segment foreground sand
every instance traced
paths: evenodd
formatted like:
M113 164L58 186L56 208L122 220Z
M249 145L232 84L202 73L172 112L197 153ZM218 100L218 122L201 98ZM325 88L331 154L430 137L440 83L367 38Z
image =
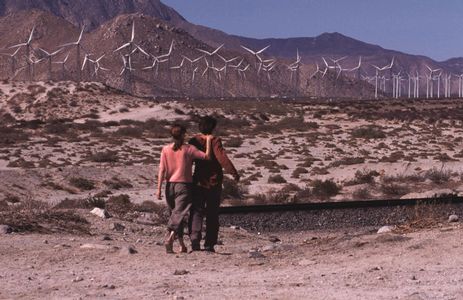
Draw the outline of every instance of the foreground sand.
M283 232L265 234L251 233L243 229L223 228L222 236L223 245L218 246L216 255L203 252L187 254L167 255L160 244L164 231L162 227L153 227L126 223L124 231L117 232L109 229L113 220L102 221L90 216L92 223L92 236L24 234L2 235L0 239L0 299L92 299L104 297L110 299L310 299L463 299L463 258L461 254L463 231L458 224L404 234L377 234L374 228L349 229L333 231L309 231L294 233ZM84 243L97 248L106 245L105 249L81 249ZM131 245L138 252L130 255L125 247ZM109 236L112 240L103 240L104 235ZM275 242L277 236L282 242Z

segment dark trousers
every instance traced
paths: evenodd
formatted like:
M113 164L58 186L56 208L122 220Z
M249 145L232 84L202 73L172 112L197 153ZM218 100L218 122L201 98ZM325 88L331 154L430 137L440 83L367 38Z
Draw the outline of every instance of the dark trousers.
M190 211L192 203L192 187L193 187L191 183L180 183L168 182L166 186L166 198L167 204L171 211L171 215L170 216L167 227L169 231L175 231L179 237L183 237L184 225L187 223L189 211Z
M206 217L206 233L204 247L212 247L216 245L218 240L219 225L219 211L221 198L222 186L218 185L209 189L204 187L196 186L193 189L193 202L190 214L189 225L189 232L191 241L193 245L199 245L202 238L202 226L204 217Z

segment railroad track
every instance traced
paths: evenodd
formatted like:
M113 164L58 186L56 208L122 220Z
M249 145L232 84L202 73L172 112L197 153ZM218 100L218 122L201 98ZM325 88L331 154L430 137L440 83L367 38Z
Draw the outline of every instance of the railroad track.
M255 213L278 212L301 211L328 210L350 209L371 208L391 207L400 206L414 206L418 204L427 204L431 205L446 204L463 204L463 197L450 196L448 197L430 198L408 199L392 199L376 200L354 201L332 202L308 203L279 204L261 205L252 205L234 206L220 207L220 214L227 215L232 214Z

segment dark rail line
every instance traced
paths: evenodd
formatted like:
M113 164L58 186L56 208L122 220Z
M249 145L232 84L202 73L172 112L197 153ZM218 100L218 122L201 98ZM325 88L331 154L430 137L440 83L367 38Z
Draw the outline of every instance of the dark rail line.
M254 213L279 212L292 211L324 210L350 209L384 207L405 206L413 206L419 204L459 204L463 203L463 197L450 196L448 197L431 198L409 199L392 199L376 200L354 201L332 202L308 203L281 204L263 205L236 206L220 207L220 214L231 214Z

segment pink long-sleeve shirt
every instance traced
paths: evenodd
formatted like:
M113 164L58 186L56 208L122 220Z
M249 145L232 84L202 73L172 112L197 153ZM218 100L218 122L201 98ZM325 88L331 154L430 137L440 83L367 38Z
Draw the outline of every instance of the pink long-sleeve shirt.
M193 181L192 176L192 169L193 163L195 159L199 159L203 160L206 159L206 153L199 150L195 147L191 145L186 144L182 146L180 150L174 151L173 148L173 144L170 144L163 147L161 154L159 173L165 175L165 180L168 182L173 182L190 183Z

